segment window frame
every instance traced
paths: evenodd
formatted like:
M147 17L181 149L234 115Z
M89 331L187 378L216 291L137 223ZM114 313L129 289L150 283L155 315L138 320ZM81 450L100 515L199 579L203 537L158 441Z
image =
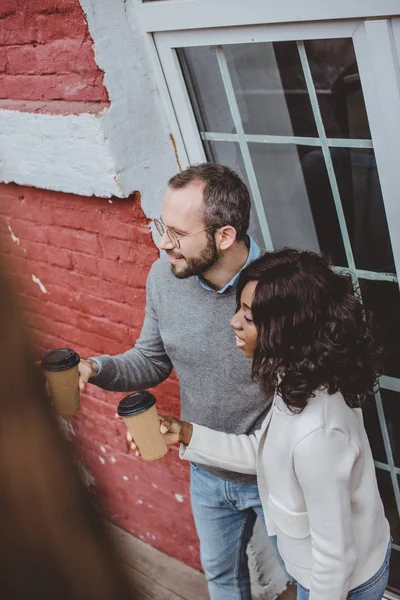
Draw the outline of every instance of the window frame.
M143 31L151 33L165 31L188 30L213 27L228 27L263 24L267 22L271 24L280 23L333 20L368 18L380 18L389 16L400 15L400 8L398 0L337 0L304 0L300 3L296 0L245 0L165 0L146 2L139 0L133 0L136 5L136 9Z

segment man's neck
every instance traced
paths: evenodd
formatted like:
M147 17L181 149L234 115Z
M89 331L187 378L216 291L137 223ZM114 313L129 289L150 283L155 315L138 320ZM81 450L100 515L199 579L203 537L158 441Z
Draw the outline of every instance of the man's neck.
M202 277L216 290L222 289L226 284L230 282L235 275L242 269L248 259L249 249L245 243L246 242L237 242L229 250L224 253L215 265L202 274Z

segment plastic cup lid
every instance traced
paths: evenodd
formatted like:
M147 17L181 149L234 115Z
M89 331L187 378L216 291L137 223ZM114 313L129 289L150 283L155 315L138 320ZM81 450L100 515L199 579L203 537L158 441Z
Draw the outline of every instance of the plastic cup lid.
M80 360L80 356L72 349L68 348L63 348L50 351L42 358L41 364L43 369L49 371L60 371L67 370L79 364Z
M149 409L156 403L156 399L150 392L146 391L140 391L128 395L121 400L118 406L118 415L124 417L129 416L133 416L141 413Z

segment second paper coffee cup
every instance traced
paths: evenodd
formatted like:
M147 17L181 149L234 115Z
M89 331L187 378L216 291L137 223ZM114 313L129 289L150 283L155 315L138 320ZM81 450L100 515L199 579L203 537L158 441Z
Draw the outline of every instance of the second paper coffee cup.
M118 415L124 418L125 423L137 446L143 459L147 461L155 460L165 455L167 451L167 447L160 431L160 424L157 413L155 397L149 391L141 391L130 394L121 400L118 407Z
M53 404L57 413L63 416L71 416L80 410L79 374L78 366L80 361L79 355L73 350L69 348L61 348L47 353L41 361L41 365L45 373L49 391Z

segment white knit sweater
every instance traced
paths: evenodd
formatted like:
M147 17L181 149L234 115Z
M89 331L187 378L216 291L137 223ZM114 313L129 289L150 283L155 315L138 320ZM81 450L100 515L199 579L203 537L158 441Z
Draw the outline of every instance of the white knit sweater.
M250 436L228 434L195 425L189 447L181 446L181 457L187 460L250 474L256 472L269 535L277 535L279 550L288 572L300 583L310 590L310 600L344 600L351 589L365 582L377 572L383 563L390 537L389 529L377 485L374 464L360 409L350 409L339 392L330 396L325 390L317 390L304 410L297 415L290 412L280 397L275 397L270 413L259 430Z

